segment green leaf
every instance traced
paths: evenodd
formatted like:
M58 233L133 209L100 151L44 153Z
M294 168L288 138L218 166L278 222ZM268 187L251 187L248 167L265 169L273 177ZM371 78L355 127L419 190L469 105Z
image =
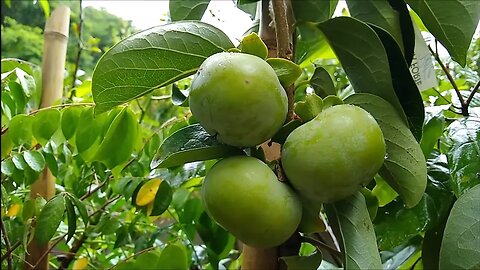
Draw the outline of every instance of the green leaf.
M189 91L187 90L180 90L180 89L176 83L172 84L172 94L171 99L172 97L172 103L177 106L188 107L189 105L189 101L188 97L189 95Z
M295 62L299 64L303 68L309 66L313 63L318 59L334 59L335 55L328 43L327 40L315 23L298 23L297 27L297 31L299 34L296 41L295 56Z
M323 98L324 98L329 95L336 95L336 90L332 79L330 75L327 70L322 67L318 66L317 66L310 80L310 84L314 90L317 95Z
M133 112L127 108L125 108L118 114L117 114L107 131L104 138L93 159L103 162L108 168L112 168L129 160L138 137L139 124Z
M219 143L214 137L207 133L203 127L199 124L194 124L178 130L174 133L163 142L151 163L150 167L153 169L158 167L163 168L172 167L195 161L215 159L235 155L240 155L244 154L243 151L238 148Z
M265 60L268 56L268 51L267 47L260 37L256 34L258 33L253 32L243 37L239 45L239 48L243 54L244 53L251 54L259 57Z
M232 43L225 34L216 28L206 23L189 21L173 23L156 27L137 33L118 43L107 52L99 61L93 74L92 83L92 93L96 105L95 109L96 113L108 111L114 107L144 95L156 89L179 80L195 73L198 68L205 59L213 54L227 50L234 47Z
M10 91L10 93L15 103L16 113L14 114L18 114L25 113L25 109L27 101L27 100L22 87L19 83L12 81L8 83L8 87Z
M154 201L153 208L151 213L150 216L156 216L160 215L167 210L172 200L173 191L167 181L162 181L155 196Z
M287 269L292 269L290 270L296 269L301 270L299 269L304 269L308 270L313 269L317 269L320 265L322 261L323 258L321 252L318 251L308 256L290 256L280 257L279 259L283 260L286 264L287 265Z
M295 113L305 122L312 120L314 118L322 111L323 107L323 100L318 96L314 93L311 94L306 96L304 101L297 102L295 105Z
M445 124L445 120L443 116L438 116L426 115L429 117L425 121L423 128L423 134L420 143L423 152L426 157L431 153L439 138L442 136Z
M394 38L396 42L403 52L404 50L400 21L398 12L392 8L388 0L364 0L360 1L356 0L347 0L348 9L351 15L351 16L364 22L372 24L379 27L384 30Z
M200 20L208 6L210 0L169 0L169 9L170 17L172 21L195 20Z
M419 234L427 230L428 226L432 221L435 209L434 200L426 194L415 207L408 209L404 207L402 201L395 200L384 207L379 208L375 221L375 228L379 250L387 250L392 249Z
M463 193L455 203L448 218L440 251L440 259L439 263L440 269L478 269L480 266L480 217L479 213L480 197L480 184Z
M324 110L333 106L338 105L344 104L342 99L334 95L329 95L323 99L323 110Z
M161 255L157 263L157 269L189 269L187 255L185 249L176 244L168 244L162 251Z
M375 179L376 184L372 191L373 194L377 197L380 208L386 205L392 201L397 197L398 197L398 193L390 187L386 181L381 177L377 175L374 179Z
M17 169L15 165L11 159L1 160L1 173L7 176L12 176L15 172Z
M302 73L302 69L296 64L286 59L280 58L268 58L266 61L274 70L281 84L285 87L292 85L299 77Z
M341 250L345 254L344 263L345 269L383 269L378 251L373 224L370 219L365 200L362 194L359 192L349 197L336 203L324 205L330 225L331 225L340 244Z
M10 135L10 133L7 129L7 131L1 135L1 158L2 160L6 158L11 152L13 148L13 142Z
M295 19L299 21L318 22L322 22L332 17L337 5L338 0L325 0L321 1L315 0L292 0L292 6L295 17Z
M420 141L422 134L422 128L424 120L424 108L422 98L418 88L411 74L407 64L398 45L388 33L377 27L372 26L375 31L381 40L387 53L392 78L392 83L397 97L407 117L409 127L418 142Z
M21 114L13 117L9 123L9 129L10 137L15 145L18 146L22 144L32 144L32 127L33 117L28 115Z
M76 229L76 219L77 219L73 204L70 197L68 195L66 198L65 196L65 201L67 216L68 222L68 226L67 237L66 242L67 242L74 236Z
M377 121L383 133L385 139L387 155L383 166L379 173L400 196L409 208L415 206L421 199L427 186L427 171L425 159L421 150L413 135L392 106L392 105L381 98L373 95L372 94L355 94L347 98L344 102L359 106L369 112Z
M413 24L414 24L408 7L405 1L388 0L389 3L396 12L398 12L399 18L400 27L402 35L403 43L403 53L406 63L407 61L407 66L410 66L413 60L414 55L415 41L415 32Z
M154 249L137 256L134 266L130 269L145 269L145 270L149 269L153 270L157 269L156 266L157 265L160 258L161 254L158 249Z
M409 5L419 16L428 29L442 45L444 45L454 60L458 62L461 66L465 66L467 53L469 47L480 18L480 2L468 0L450 0L446 1L426 0L405 0Z
M460 197L464 192L473 187L480 184L480 118L474 117L470 117L457 120L450 125L447 130L449 138L453 143L447 154L450 171L453 183L453 190L457 197Z
M81 115L84 110L82 107L76 106L72 106L63 110L61 120L61 127L64 137L68 140L73 137L76 131L79 124Z
M363 188L361 191L362 195L364 196L369 214L371 220L374 220L376 216L378 209L379 205L379 201L375 194L373 194L373 192L366 188Z
M63 219L63 215L65 210L65 200L62 194L58 194L46 203L37 219L35 233L35 238L39 245L48 243L55 233L60 224Z
M67 193L67 195L73 203L81 217L83 221L85 226L88 224L89 220L89 218L87 210L85 204L81 201L74 195L69 193Z
M235 241L233 236L227 231L220 226L214 221L210 218L206 212L202 212L196 223L195 221L195 228L198 234L207 247L207 253L208 259L211 265L218 265L219 261L228 255L228 254L233 247Z
M104 126L105 121L107 117L107 114L99 115L94 117L94 108L88 108L81 113L80 119L78 123L78 127L75 134L75 142L78 152L82 153L92 148L98 147L100 134ZM97 147L91 147L95 145Z
M289 134L298 127L302 125L304 123L300 120L292 120L284 125L272 138L271 140L280 144L283 144L286 140Z
M405 122L406 117L401 105L396 95L393 87L387 54L380 39L375 32L366 24L356 19L349 17L338 17L329 20L318 25L327 38L332 48L335 52L343 67L356 93L369 93L380 97L391 103Z
M44 157L41 152L40 152L36 150L27 151L23 152L23 156L26 163L27 163L30 168L37 172L41 172L44 169L45 165L45 161Z
M33 135L39 143L43 146L48 142L52 136L57 130L59 128L61 115L59 111L55 109L45 109L47 110L42 110L35 114L33 118L32 131Z

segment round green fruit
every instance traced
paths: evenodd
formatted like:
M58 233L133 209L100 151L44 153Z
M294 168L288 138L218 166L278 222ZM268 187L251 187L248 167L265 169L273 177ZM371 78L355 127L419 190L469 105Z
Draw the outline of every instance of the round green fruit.
M283 147L281 159L283 168L289 181L301 196L317 202L333 202L349 196L360 190L364 186L369 183L383 164L386 150L383 134L375 119L366 111L359 107L352 105L337 105L323 111L311 121L295 129L288 137Z
M285 184L277 180L276 176L266 164L256 158L243 156L225 158L215 164L206 176L203 184L202 195L207 212L215 221L247 245L258 248L266 248L276 246L284 242L294 233L300 222L302 214L302 204L294 191Z
M269 139L278 131L285 121L288 107L286 94L273 69L267 62L256 56L240 53L221 52L211 56L205 60L192 81L189 102L192 113L209 133L216 136L219 141L233 146L248 147L255 146Z

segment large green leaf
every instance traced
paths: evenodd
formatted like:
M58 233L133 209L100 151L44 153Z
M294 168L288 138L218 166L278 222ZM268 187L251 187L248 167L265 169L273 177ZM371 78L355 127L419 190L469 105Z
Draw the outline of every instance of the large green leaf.
M375 26L372 26L381 40L387 53L391 75L392 75L392 82L395 92L406 115L410 129L417 140L420 141L422 134L422 128L424 120L424 108L422 98L418 88L411 74L400 49L394 39L385 31Z
M399 13L393 9L388 0L346 0L347 6L348 4L348 9L352 17L354 17L364 22L372 24L384 30L392 36L403 52L404 48L400 22L399 17Z
M160 215L167 210L172 200L172 196L173 194L172 189L168 183L169 182L163 181L162 181L155 196L154 201L153 207L152 211L150 215L152 216L156 216Z
M139 125L133 112L127 108L124 108L121 112L116 115L105 135L105 136L96 153L94 159L102 162L110 168L112 168L127 161L130 157L137 140L138 136Z
M466 192L456 201L448 218L440 251L440 259L439 263L440 269L480 269L480 217L479 213L480 207L480 185L477 185Z
M447 0L443 1L433 0L405 0L409 5L419 16L427 28L446 48L454 60L458 62L461 66L465 66L466 62L467 51L469 47L480 18L480 1L464 0Z
M345 269L382 269L381 260L378 251L373 225L369 215L364 196L359 192L339 202L331 204L324 204L329 223L332 227L339 242L343 253L345 254L344 259L344 265Z
M163 142L151 163L151 169L159 167L164 168L178 166L190 162L203 160L207 160L225 157L233 155L241 155L245 153L238 148L222 144L217 141L214 136L208 134L200 124L194 124L178 130L174 133Z
M315 60L320 59L330 59L335 58L335 55L328 43L322 32L318 28L316 24L310 23L298 23L297 28L298 35L296 40L295 57L295 62L302 67L310 66Z
M48 201L42 209L37 219L35 233L35 238L39 244L43 244L47 243L53 237L63 218L64 213L65 209L65 200L62 194L59 194Z
M37 140L41 144L44 146L60 126L60 119L61 115L58 109L48 109L47 110L43 110L34 115L33 119L32 127L32 131L33 135Z
M380 171L380 174L400 196L408 207L413 207L420 201L424 193L427 183L427 172L426 163L421 148L408 128L392 106L380 97L365 93L361 94L355 94L347 98L345 102L359 106L368 111L377 121L385 137L387 154L384 165Z
M337 6L338 0L324 0L320 1L316 0L292 0L292 6L296 21L318 22L322 22L330 18L333 14Z
M200 20L208 6L210 0L169 0L169 9L170 17L172 21L193 20Z
M406 121L406 116L398 99L395 93L392 81L387 54L380 39L372 28L366 24L354 18L348 17L337 17L317 25L325 35L341 63L356 93L369 93L380 97L391 103L401 117Z
M474 117L470 117L468 118L463 118L452 123L448 128L448 134L453 143L447 155L451 175L453 183L453 190L458 197L462 195L468 189L480 184L480 176L479 178L480 168L480 118Z
M115 106L129 101L144 95L155 89L169 84L193 74L207 57L234 47L232 43L225 34L218 29L206 23L189 21L173 23L149 29L135 34L120 42L110 49L99 61L93 74L92 83L92 91L97 113L109 110Z

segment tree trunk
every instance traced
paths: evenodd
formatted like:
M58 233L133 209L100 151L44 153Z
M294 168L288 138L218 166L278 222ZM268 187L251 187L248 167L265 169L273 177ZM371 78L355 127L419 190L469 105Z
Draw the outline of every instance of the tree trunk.
M47 20L44 32L44 49L42 71L42 98L40 107L49 107L62 98L63 94L63 88L64 72L70 20L70 9L64 6L60 6L53 11L49 19ZM26 262L23 269L48 269L48 255L44 254L49 252L49 244L40 245L33 239L27 247L28 252L25 257ZM32 184L30 192L31 198L35 198L41 196L47 201L55 195L55 179L51 172L46 168L36 181Z

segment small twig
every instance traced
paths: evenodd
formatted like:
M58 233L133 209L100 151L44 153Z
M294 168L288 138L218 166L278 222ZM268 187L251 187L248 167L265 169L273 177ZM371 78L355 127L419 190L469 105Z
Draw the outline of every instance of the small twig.
M72 89L71 93L70 98L71 99L76 95L75 84L77 78L77 74L79 67L81 55L84 48L83 42L82 38L83 38L82 32L83 24L83 9L82 0L79 0L79 9L80 7L79 14L78 35L78 51L76 57L74 70L72 76L72 82L71 89Z
M122 195L118 195L108 200L98 209L89 215L89 217L92 217L98 213L104 210L106 207L107 206L116 200L122 197L120 196Z
M472 90L470 94L465 102L466 106L468 107L473 99L474 96L477 91L479 90L480 86L480 81L478 81L474 88Z
M13 269L13 265L11 253L11 247L6 230L4 226L3 219L0 218L0 227L3 238L4 239L7 256L6 255L7 261L7 269L11 270Z
M147 252L156 248L158 247L154 246L142 250L126 258L118 263L107 269L107 270L111 270L118 266L118 265L122 264L135 257Z
M437 55L429 45L428 47L430 51L434 56L434 57L440 66L450 82L454 89L460 102L461 107L462 115L467 116L468 116L468 107L467 107L465 102L454 79L450 73L448 69L441 60L438 54Z
M83 195L83 196L78 199L83 200L84 200L89 197L104 186L108 181L108 179L104 181L99 185L89 192Z
M0 261L1 262L3 262L6 258L12 254L12 252L18 248L21 244L21 242L19 241L15 242L11 247L9 253L8 251L3 255L1 256Z

